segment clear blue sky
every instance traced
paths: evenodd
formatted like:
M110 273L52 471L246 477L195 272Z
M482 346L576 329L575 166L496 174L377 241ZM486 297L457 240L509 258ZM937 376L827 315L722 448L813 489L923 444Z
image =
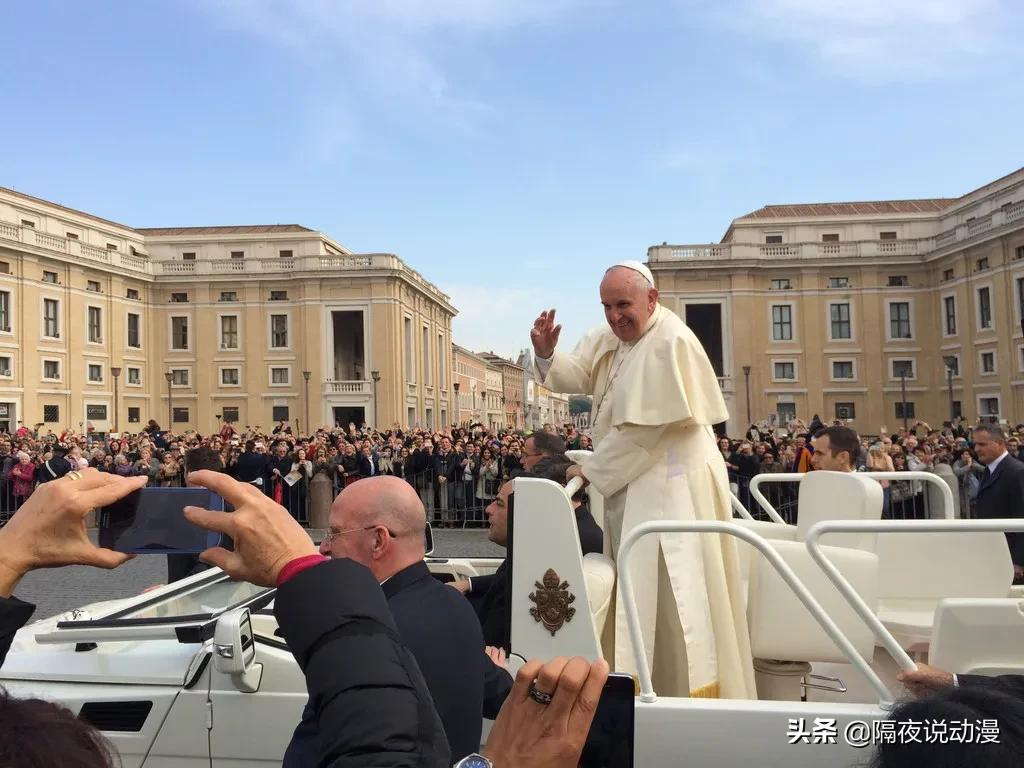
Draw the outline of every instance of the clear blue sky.
M958 195L1024 165L1020 0L686 0L645 2L624 0L202 0L74 3L45 0L4 5L0 184L137 226L298 222L325 232L356 251L394 251L452 295L462 313L455 323L456 342L509 355L528 343L528 327L539 309L556 305L565 319L564 343L573 343L588 326L601 321L596 289L604 266L624 258L644 259L648 244L717 241L734 217L768 203Z

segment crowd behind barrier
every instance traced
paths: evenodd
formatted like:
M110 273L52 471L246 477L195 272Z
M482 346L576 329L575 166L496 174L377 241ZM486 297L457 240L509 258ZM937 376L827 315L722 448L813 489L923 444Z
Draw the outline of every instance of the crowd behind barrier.
M333 500L345 485L382 473L403 478L418 491L434 527L486 528L486 510L501 484L522 471L527 432L511 429L489 429L477 424L433 430L416 427L324 427L309 435L281 422L272 429L226 424L216 433L169 433L153 421L138 433L107 434L45 431L21 426L15 434L0 433L0 525L16 511L39 484L85 466L125 476L147 475L149 486L178 487L185 485L184 454L192 448L207 447L219 453L225 473L254 485L279 502L303 525L323 524ZM935 430L922 421L896 434L862 435L862 448L855 464L858 471L934 471L938 464L948 464L956 477L963 516L969 517L984 469L972 451L971 426L958 420ZM750 492L748 483L757 474L810 472L811 436L823 425L816 418L808 425L797 418L782 428L753 423L742 438L719 435L719 448L725 460L732 489L754 517L768 518ZM929 517L929 494L921 481L882 481L886 519L920 519ZM797 482L763 483L761 491L784 519L794 523L797 515ZM590 438L570 425L544 425L542 429L562 436L568 449L590 448ZM1009 453L1024 460L1024 424L1008 430Z

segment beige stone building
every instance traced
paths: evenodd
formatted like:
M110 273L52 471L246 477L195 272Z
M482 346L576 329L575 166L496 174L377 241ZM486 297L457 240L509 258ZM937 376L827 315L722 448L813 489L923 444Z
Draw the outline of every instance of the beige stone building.
M458 424L480 423L486 425L488 407L487 400L487 373L490 366L487 360L471 351L456 344L452 344L452 352L455 368L455 375Z
M502 406L504 410L504 425L516 429L521 428L523 423L523 399L524 391L523 368L512 361L500 357L492 352L479 354L499 371L502 388Z
M43 422L51 429L92 425L95 430L138 429L151 417L178 430L216 428L222 419L267 427L282 419L301 425L362 423L447 424L451 406L451 321L456 312L449 297L392 253L355 254L322 233L297 225L137 229L0 187L0 428L13 429L18 421Z
M700 337L718 373L730 410L729 431L736 434L749 419L811 417L848 419L860 432L873 434L921 419L936 426L955 413L972 420L982 416L1024 422L1024 172L1024 168L957 198L792 205L770 205L734 220L719 244L663 245L649 247L648 257L665 305L680 314Z

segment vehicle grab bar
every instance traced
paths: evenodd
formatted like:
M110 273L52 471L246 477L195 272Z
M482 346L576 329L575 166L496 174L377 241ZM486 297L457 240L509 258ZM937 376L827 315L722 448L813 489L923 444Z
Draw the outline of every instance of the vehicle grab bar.
M805 544L811 556L855 611L870 627L878 640L905 672L917 670L916 664L899 644L874 612L864 601L841 572L824 554L819 539L827 533L852 533L1005 532L1024 532L1024 519L990 519L986 520L907 520L865 521L861 520L823 521L814 524L806 535Z
M718 521L653 521L640 524L629 531L623 539L616 560L628 627L635 657L640 685L640 701L655 702L657 697L653 689L650 669L646 657L632 577L629 567L632 551L638 540L646 535L669 533L724 533L742 539L760 551L793 591L829 637L846 655L857 670L864 676L879 695L881 706L888 707L894 700L892 693L786 562L766 540L751 530L734 522Z

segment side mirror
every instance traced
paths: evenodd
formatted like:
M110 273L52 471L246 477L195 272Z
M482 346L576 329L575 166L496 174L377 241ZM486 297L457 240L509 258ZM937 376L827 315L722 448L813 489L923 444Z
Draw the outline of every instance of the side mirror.
M249 610L246 608L224 614L219 618L215 627L213 646L214 667L219 673L230 676L240 691L252 693L258 690L262 674L262 665L255 663L256 649Z
M430 523L428 522L425 527L425 540L424 544L425 550L425 556L429 556L432 554L434 547L434 542Z

